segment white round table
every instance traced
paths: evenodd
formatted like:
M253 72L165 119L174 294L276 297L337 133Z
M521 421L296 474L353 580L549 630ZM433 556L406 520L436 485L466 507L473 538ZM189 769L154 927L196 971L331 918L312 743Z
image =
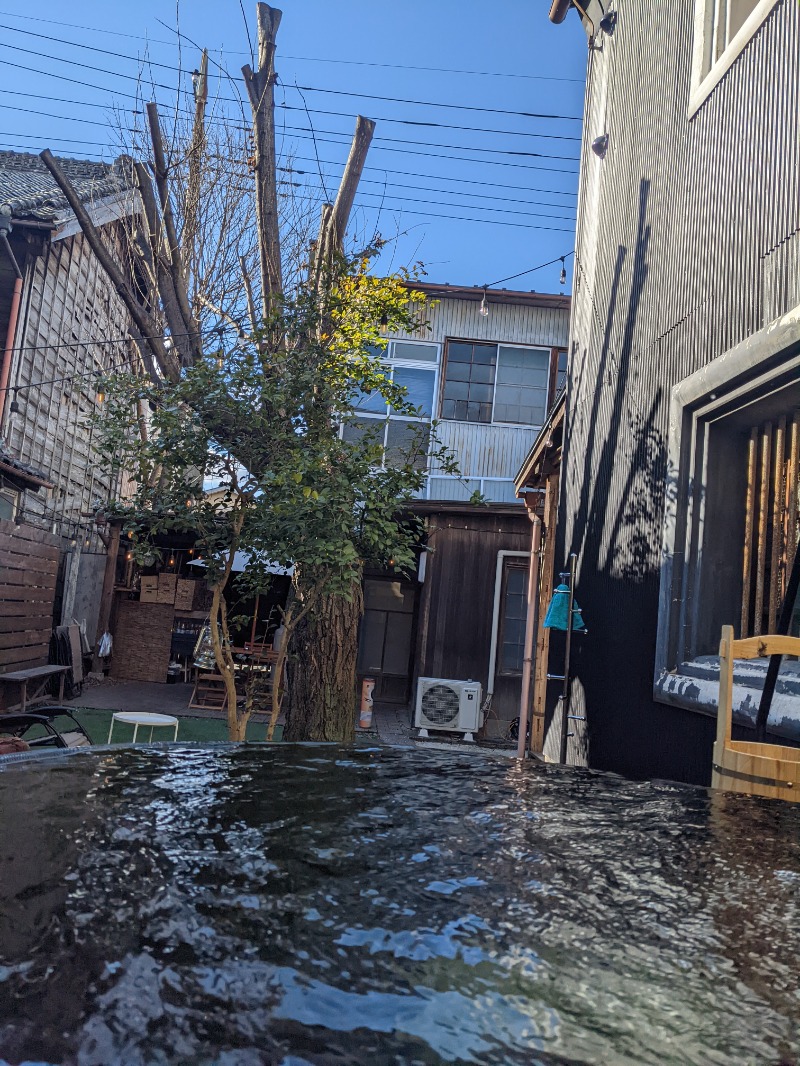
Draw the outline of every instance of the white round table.
M115 722L121 722L134 725L133 743L136 743L139 726L150 726L150 741L152 741L153 729L157 727L167 727L174 726L174 735L173 740L177 740L179 720L177 717L154 713L144 712L116 712L112 716L108 739L110 745Z

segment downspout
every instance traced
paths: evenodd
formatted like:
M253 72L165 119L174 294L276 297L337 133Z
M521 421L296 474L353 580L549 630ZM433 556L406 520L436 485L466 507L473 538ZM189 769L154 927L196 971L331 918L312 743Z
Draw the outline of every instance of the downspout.
M520 702L517 758L524 759L526 755L527 738L530 706L530 692L534 643L538 625L538 617L542 523L540 516L535 513L534 506L525 494L525 502L532 525L532 535L529 570L525 637L523 659L523 667Z
M0 367L0 427L3 417L9 380L22 291L23 276L9 241L8 236L12 229L10 212L5 208L0 211L0 240L16 275L13 289L9 320L2 360Z

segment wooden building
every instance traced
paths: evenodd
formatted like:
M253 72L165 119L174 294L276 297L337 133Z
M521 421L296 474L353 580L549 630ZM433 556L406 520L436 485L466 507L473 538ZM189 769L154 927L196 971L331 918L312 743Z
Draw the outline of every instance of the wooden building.
M577 595L590 633L575 649L572 706L576 716L568 761L630 774L706 782L710 776L721 627L731 623L739 637L773 630L798 537L798 447L800 395L800 8L795 0L665 0L658 4L553 1L550 19L581 18L589 43L556 566L574 552L578 555ZM800 671L788 663L779 682L770 729L784 740L800 741ZM734 692L734 720L746 727L758 704L764 663L738 664ZM561 722L549 723L544 752L557 752Z
M3 342L0 387L0 671L47 662L50 627L75 620L85 622L89 643L94 640L106 552L92 516L118 489L98 467L88 420L98 401L95 373L130 364L136 358L128 332L128 315L84 239L67 204L38 156L0 151L0 337ZM121 265L132 270L123 253L125 228L136 214L136 197L120 166L74 160L60 162Z
M367 574L358 671L376 680L375 700L404 707L413 702L418 677L480 682L488 709L486 735L504 737L519 708L525 599L530 541L530 521L514 490L514 475L538 433L565 369L569 300L566 296L426 284L419 286L430 298L427 326L414 335L391 336L385 358L394 380L408 389L408 399L422 410L421 421L437 420L437 435L456 457L461 476L456 478L430 461L425 490L413 509L424 519L426 534L415 579L402 581L392 574ZM366 403L363 419L385 419L387 455L408 428L408 419L388 417L384 403ZM486 501L479 505L469 501L477 491Z

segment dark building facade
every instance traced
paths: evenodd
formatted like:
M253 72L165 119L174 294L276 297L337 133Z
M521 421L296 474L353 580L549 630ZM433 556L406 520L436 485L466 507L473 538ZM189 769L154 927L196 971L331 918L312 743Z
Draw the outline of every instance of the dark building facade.
M734 624L737 636L773 631L797 543L800 380L800 8L795 0L666 0L656 5L619 0L612 19L595 0L581 13L555 0L550 19L582 17L589 47L556 566L574 552L578 556L577 594L590 634L574 643L572 713L569 761L628 774L707 782L710 776L717 680L716 656L722 624ZM782 675L773 730L783 738L800 739L800 677L794 664ZM758 664L737 676L735 710L741 725L753 718L762 676ZM561 722L550 721L544 752L558 752Z

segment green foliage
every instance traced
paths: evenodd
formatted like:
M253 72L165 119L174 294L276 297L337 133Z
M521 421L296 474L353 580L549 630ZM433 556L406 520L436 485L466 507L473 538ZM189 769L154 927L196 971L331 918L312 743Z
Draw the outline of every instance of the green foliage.
M152 553L151 537L171 530L195 532L211 585L225 582L224 565L232 550L250 551L253 562L239 581L256 589L269 583L267 562L295 568L295 589L301 599L309 593L348 596L367 562L411 571L419 529L401 510L424 486L426 452L433 454L444 471L455 472L454 462L436 438L436 426L421 423L387 465L374 433L352 434L341 440L340 426L355 423L354 405L364 393L380 392L396 415L416 415L402 388L388 380L381 362L381 322L392 332L419 329L425 297L409 288L409 277L378 278L369 274L366 259L340 265L321 312L318 297L301 291L255 336L226 349L217 342L204 360L184 370L177 384L116 375L105 381L107 400L94 428L108 465L132 476L132 495L111 504L131 532L138 559ZM219 484L212 494L202 492L203 478Z

